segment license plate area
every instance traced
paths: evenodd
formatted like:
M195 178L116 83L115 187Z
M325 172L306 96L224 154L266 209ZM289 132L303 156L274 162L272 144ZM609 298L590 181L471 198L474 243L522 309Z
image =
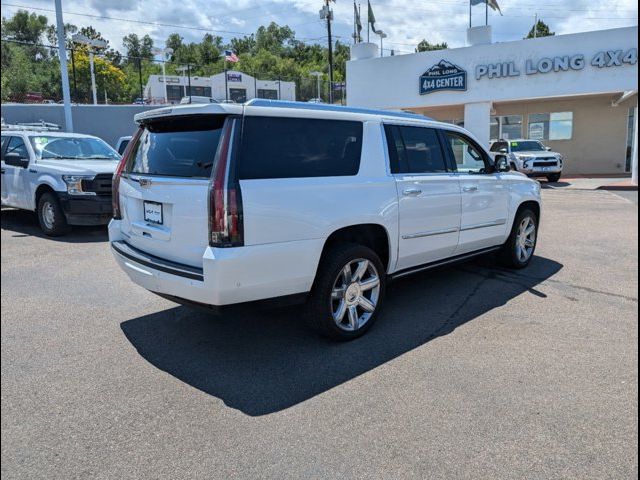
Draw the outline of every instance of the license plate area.
M143 202L144 217L144 221L152 224L159 225L163 225L163 207L162 203L147 201Z

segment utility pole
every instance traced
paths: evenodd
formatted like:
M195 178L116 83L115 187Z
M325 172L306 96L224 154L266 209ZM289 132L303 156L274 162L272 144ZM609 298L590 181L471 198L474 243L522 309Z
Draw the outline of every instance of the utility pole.
M331 22L333 13L329 5L332 0L325 0L325 4L320 11L320 19L326 19L327 26L328 42L328 52L329 74L329 89L328 98L329 104L333 104L333 47L332 43Z
M55 0L56 20L57 38L62 84L62 90L64 109L65 127L68 132L74 132L71 108L70 89L67 65L66 51L66 47L62 9L62 0Z
M534 18L534 24L533 35L534 39L537 38L537 32L538 18L537 13L536 11Z

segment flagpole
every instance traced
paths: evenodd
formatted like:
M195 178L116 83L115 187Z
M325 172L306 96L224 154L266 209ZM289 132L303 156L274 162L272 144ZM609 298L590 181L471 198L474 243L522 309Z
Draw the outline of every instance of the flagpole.
M357 42L357 28L356 21L357 23L356 14L357 10L355 9L357 8L356 5L355 0L354 1L353 6L354 4L353 25L353 32L354 44L358 43Z
M229 100L228 95L228 78L227 63L226 56L225 54L224 66L225 86L225 100L227 101Z
M469 28L472 28L472 0L469 0Z
M488 8L488 1L490 0L485 0L485 25L488 26L488 13L489 15Z

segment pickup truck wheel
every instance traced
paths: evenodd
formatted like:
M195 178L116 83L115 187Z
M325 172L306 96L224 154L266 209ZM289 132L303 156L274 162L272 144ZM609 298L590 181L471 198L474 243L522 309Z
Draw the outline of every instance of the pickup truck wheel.
M557 174L552 174L547 176L547 181L551 183L555 183L559 181L561 177L561 173L555 173Z
M319 268L309 300L309 319L312 326L324 336L337 340L350 340L361 336L372 326L381 308L385 290L385 272L381 261L374 251L364 246L355 244L344 244L334 247L326 253Z
M517 216L515 220L509 237L499 254L499 258L502 264L510 268L521 269L527 267L534 255L537 244L538 224L538 217L531 209L523 209Z
M43 232L49 236L58 236L63 235L68 232L70 228L67 223L66 218L55 193L47 192L40 197L37 208L37 214L40 226Z

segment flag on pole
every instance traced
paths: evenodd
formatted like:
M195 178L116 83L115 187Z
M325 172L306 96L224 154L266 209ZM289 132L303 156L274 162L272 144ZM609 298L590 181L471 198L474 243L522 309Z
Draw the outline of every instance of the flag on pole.
M503 15L499 6L497 2L497 0L469 0L471 1L471 5L475 6L481 4L486 3L489 7L495 11L497 11L502 15Z
M360 12L359 12L355 2L354 0L354 8L355 28L356 32L355 33L355 40L358 44L361 40L362 22L361 24Z
M233 63L237 63L239 60L238 56L232 51L230 50L225 50L224 53L225 61L228 61Z
M376 20L369 0L368 1L368 21L371 26L372 31L376 34L381 35L379 34L383 31L379 30L376 30L375 24Z

